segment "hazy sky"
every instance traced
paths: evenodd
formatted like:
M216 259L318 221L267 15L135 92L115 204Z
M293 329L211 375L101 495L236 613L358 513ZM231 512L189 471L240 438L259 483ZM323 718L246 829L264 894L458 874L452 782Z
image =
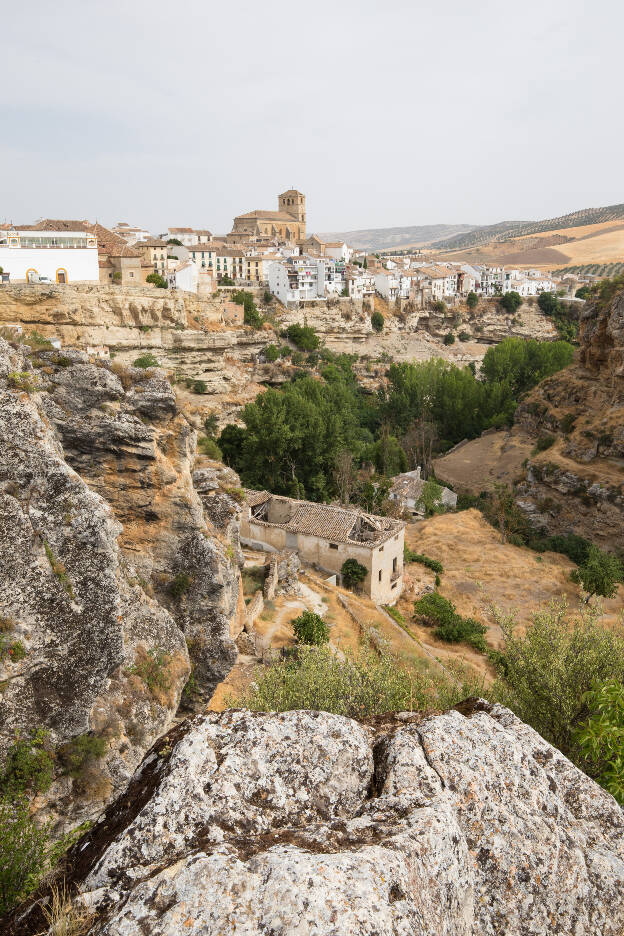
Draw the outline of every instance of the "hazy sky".
M30 0L22 5L5 3L2 10L3 92L0 107L0 219L24 223L41 217L90 218L109 225L121 219L158 232L170 225L206 227L217 233L229 231L233 215L256 208L275 208L277 193L294 186L307 195L309 229L320 231L444 222L482 223L550 217L578 208L624 202L624 145L622 47L624 8L623 0L417 0L284 2L280 0Z

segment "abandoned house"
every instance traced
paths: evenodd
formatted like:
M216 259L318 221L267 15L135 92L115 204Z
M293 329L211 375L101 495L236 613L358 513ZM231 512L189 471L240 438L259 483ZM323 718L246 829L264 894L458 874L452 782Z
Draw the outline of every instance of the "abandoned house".
M425 517L425 507L421 498L426 481L421 476L421 468L419 467L414 470L397 475L393 480L393 484L388 494L389 499L395 501L399 506L413 517ZM457 503L457 495L447 487L442 487L440 496L437 502L440 507L455 508Z
M250 547L267 551L296 550L301 559L340 576L342 565L348 559L356 559L369 573L361 586L364 593L378 603L393 604L401 593L403 581L404 522L367 514L355 510L297 500L260 491L250 491L246 492L248 509L244 510L241 522L241 542Z

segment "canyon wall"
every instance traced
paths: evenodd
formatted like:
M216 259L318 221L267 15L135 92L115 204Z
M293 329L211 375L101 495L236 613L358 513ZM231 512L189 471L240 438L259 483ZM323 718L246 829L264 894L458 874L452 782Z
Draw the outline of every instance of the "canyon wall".
M172 386L160 371L141 370L99 359L94 364L84 352L11 345L0 338L0 730L0 753L5 755L18 736L25 738L44 730L55 767L54 783L35 805L56 820L74 822L90 817L126 782L146 749L174 722L185 686L185 708L206 701L237 658L234 640L243 624L238 527L240 512L238 476L223 466L196 455L196 434L178 408ZM86 737L104 743L105 754L76 778L62 769L64 756Z

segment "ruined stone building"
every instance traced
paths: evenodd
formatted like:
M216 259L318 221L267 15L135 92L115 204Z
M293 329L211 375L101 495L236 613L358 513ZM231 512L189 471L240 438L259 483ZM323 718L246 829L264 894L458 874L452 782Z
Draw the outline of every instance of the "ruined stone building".
M344 562L348 559L355 559L368 570L362 585L363 592L378 603L393 604L402 592L403 574L404 522L368 514L355 510L297 500L263 491L247 491L247 505L241 517L241 542L250 547L267 551L296 550L301 559L339 576Z

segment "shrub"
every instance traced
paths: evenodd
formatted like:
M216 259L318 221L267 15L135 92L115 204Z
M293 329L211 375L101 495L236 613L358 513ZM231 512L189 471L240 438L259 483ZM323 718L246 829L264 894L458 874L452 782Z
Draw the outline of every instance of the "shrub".
M7 382L10 388L22 391L29 393L33 392L37 389L38 379L36 375L30 372L12 371L7 376Z
M270 344L265 348L263 353L266 361L273 362L277 360L280 356L280 350L278 346L274 344Z
M207 386L206 381L199 379L193 381L192 388L194 393L199 394L205 394L207 391Z
M159 274L155 272L153 272L146 277L146 282L150 283L154 285L159 288L167 288L167 283L166 279Z
M114 271L112 275L112 279L114 283L120 283L122 279L122 273L119 271Z
M221 285L226 286L233 286L235 281L226 274L224 274L219 281Z
M267 289L265 289L263 295L263 301L265 305L270 305L273 301L273 294Z
M432 303L432 310L440 314L445 314L447 310L446 304L441 300L437 300Z
M223 461L223 456L220 448L215 440L206 436L203 436L198 439L197 448L200 453L216 461Z
M148 352L138 357L133 363L133 366L138 368L145 369L155 367L160 367L159 362L151 352Z
M159 690L170 690L171 684L168 669L170 662L170 656L160 648L151 648L129 669L130 673L138 675L153 694L157 694Z
M63 772L74 778L81 776L84 770L95 761L103 757L106 752L108 746L105 738L90 734L86 734L74 738L59 748L57 753L63 768Z
M442 563L423 554L411 551L408 546L404 546L404 563L416 562L421 564L439 574L443 573L444 569Z
M546 450L554 444L556 440L555 436L550 434L544 434L539 436L534 447L533 454L536 454Z
M584 767L620 804L624 806L624 686L621 682L611 681L595 687L586 694L585 699L590 715L586 721L580 724L574 737L574 741L578 746L580 754L585 760Z
M496 616L507 641L498 666L500 675L492 690L493 696L565 754L578 762L579 754L574 738L577 730L590 714L586 694L596 686L615 680L624 681L624 637L598 624L595 609L585 608L579 616L570 621L565 601L551 604L549 609L536 614L523 636L516 636L513 619Z
M180 598L190 589L192 582L192 577L186 573L182 572L176 575L169 585L169 591L176 600Z
M320 340L312 328L306 325L302 326L296 323L289 326L286 330L286 334L289 340L293 342L298 349L302 351L313 351L318 349L320 345Z
M292 627L298 642L301 644L319 646L329 641L329 627L320 615L307 610L292 621Z
M48 542L44 538L43 544L46 555L53 573L70 597L73 597L73 592L72 585L63 562L56 557Z
M559 427L561 431L565 434L570 433L574 428L576 417L574 413L567 413L559 422Z
M487 649L484 637L487 628L472 618L463 618L456 611L455 605L437 592L433 592L424 596L413 604L415 613L423 618L431 625L435 625L434 635L445 642L465 642L484 653Z
M470 291L467 297L466 302L470 310L474 310L478 304L479 300L478 295L474 291Z
M461 331L458 336L460 342L466 342L470 340L471 336L468 332L464 331Z
M467 696L483 689L460 680L452 682L443 677L432 677L408 672L382 647L380 654L366 646L356 652L345 650L339 659L328 647L304 647L299 649L294 657L279 661L262 670L260 676L245 695L230 702L235 706L258 711L287 711L301 709L326 711L356 719L389 712L423 710L434 708L448 708Z
M12 798L0 797L0 915L6 913L33 890L39 877L43 874L47 867L49 846L48 827L38 827L30 815L28 800L24 795Z
M575 298L585 300L589 298L590 294L590 287L587 285L585 285L576 290L575 294Z
M592 544L589 548L587 557L579 567L571 573L571 580L582 586L589 596L596 595L609 598L615 596L617 589L617 584L623 580L624 574L624 569L619 559L614 555L604 552Z
M538 552L552 551L560 553L566 556L579 565L583 563L588 557L591 544L588 540L576 534L560 534L551 536L537 537L530 538L527 544L530 548Z
M354 558L345 560L341 568L342 580L346 588L354 590L363 582L367 575L367 569Z
M449 346L455 343L455 336L450 332L444 336L444 337L443 341L444 345Z
M294 351L291 356L291 361L293 365L300 366L304 364L305 358L303 352L299 351Z
M384 316L377 310L372 313L371 318L371 325L374 331L378 333L381 333L384 327Z
M0 795L10 795L33 794L47 791L51 784L53 776L54 760L48 748L48 732L44 729L38 729L27 738L17 737L15 742L8 748L4 769L0 775Z

